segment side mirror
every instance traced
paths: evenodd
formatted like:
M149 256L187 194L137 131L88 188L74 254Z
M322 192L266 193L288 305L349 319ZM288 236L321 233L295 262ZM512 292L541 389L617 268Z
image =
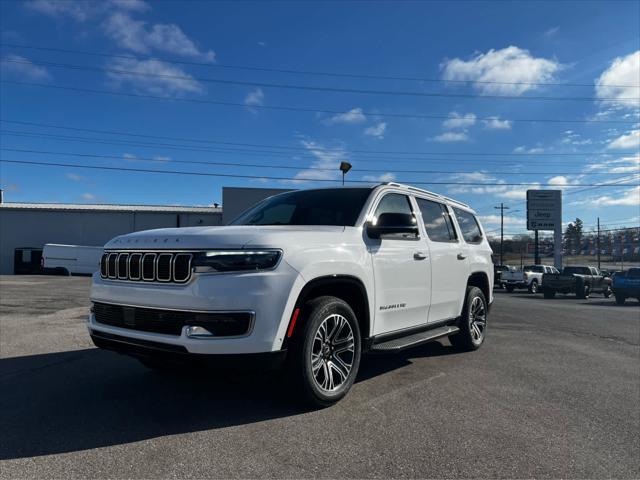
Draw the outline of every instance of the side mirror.
M418 227L416 217L410 214L394 213L382 213L377 219L376 223L369 222L366 229L367 233L370 238L378 239L385 235L394 234L409 234L418 235Z

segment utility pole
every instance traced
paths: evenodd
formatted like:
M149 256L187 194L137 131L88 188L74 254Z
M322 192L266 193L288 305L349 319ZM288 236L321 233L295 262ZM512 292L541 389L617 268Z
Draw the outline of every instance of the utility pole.
M539 248L539 232L536 228L535 233L535 238L534 243L535 241L534 248L534 264L538 266L541 262L540 263Z
M504 231L504 211L505 209L509 209L509 207L505 206L504 207L504 203L501 203L499 207L493 207L500 210L501 220L501 224L500 231L501 229L500 251L500 265L503 265L503 253Z
M597 221L597 236L596 240L597 260L597 267L599 271L600 269L601 264L600 253L601 252L600 245L600 220L598 216Z

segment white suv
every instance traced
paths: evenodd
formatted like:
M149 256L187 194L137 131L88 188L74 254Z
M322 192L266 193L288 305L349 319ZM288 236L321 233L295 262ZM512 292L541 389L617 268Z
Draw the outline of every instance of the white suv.
M390 182L373 187L347 187L293 191L270 197L238 217L230 226L159 229L116 237L106 245L100 271L94 275L91 296L93 304L87 327L96 346L135 356L148 367L161 368L175 360L194 360L232 368L256 361L261 365L282 366L306 398L317 405L327 405L342 398L353 384L363 352L393 352L446 336L457 349L476 350L484 341L493 284L492 250L473 211L466 205L434 193Z

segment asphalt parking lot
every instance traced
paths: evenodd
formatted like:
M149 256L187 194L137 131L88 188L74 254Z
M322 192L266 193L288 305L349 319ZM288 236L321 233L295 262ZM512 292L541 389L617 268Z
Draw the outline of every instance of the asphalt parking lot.
M89 279L73 277L0 277L0 474L2 478L31 477L168 478L238 477L337 478L493 477L640 478L640 308L634 299L622 307L598 295L586 300L560 296L552 301L524 293L506 294L497 290L485 345L477 353L456 353L445 340L397 355L365 357L357 383L345 400L325 410L306 411L291 401L271 377L251 375L227 377L209 372L185 372L184 376L163 377L144 368L134 360L93 348L83 323L88 307Z

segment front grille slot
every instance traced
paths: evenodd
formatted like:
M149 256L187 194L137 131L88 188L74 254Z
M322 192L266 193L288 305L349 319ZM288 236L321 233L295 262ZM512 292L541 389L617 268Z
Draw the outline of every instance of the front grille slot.
M142 279L146 281L151 281L155 280L155 265L156 253L147 253L143 255L142 266Z
M105 252L101 258L100 265L101 278L116 280L175 283L187 283L191 277L191 263L193 254L186 252L133 252L128 251L124 252Z
M129 257L129 280L141 280L141 265L142 253L131 253Z
M107 274L108 278L117 278L117 258L118 254L116 253L110 253L108 258L107 265Z
M173 255L168 253L162 253L158 255L156 265L156 277L158 281L165 282L169 282L171 279L171 266Z
M129 254L127 253L120 253L117 258L117 270L118 274L117 275L118 279L128 279L128 273L127 262Z
M100 303L94 303L94 313L96 322L101 324L115 327L177 336L181 335L184 326L201 326L217 337L230 337L246 335L251 329L253 318L253 314L249 312L220 312L216 313L180 311L123 306Z

